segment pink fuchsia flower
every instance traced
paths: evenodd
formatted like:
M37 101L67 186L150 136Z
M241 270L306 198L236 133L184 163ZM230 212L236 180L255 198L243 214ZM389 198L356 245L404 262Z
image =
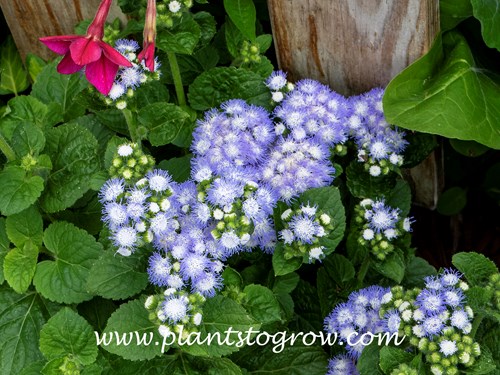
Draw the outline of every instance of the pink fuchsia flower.
M113 84L115 77L120 66L131 67L132 63L107 43L103 42L104 28L105 21L108 15L112 0L103 0L100 5L95 17L88 29L86 35L75 35L53 36L45 37L38 39L50 49L60 55L64 55L64 57L58 65L57 71L62 74L72 74L80 70L85 67L85 74L88 81L93 85L104 95L108 94Z
M143 50L139 53L138 57L139 61L145 60L145 65L152 73L155 69L155 58L154 54L155 50L156 28L156 0L148 0L146 14L145 24L144 31Z

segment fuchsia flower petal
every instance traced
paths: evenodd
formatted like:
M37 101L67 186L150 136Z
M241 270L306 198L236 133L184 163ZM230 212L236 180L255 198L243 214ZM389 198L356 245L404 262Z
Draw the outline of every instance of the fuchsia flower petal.
M125 57L105 42L99 41L98 43L107 59L108 59L112 62L120 66L128 67L132 67L133 66L131 62Z
M86 65L99 60L102 54L102 48L98 42L90 38L81 37L80 39L73 42L70 46L71 57L76 64L81 65Z
M57 71L61 74L72 74L82 69L84 67L82 66L74 63L73 59L71 57L70 53L67 53L63 59L60 62L57 67Z
M152 43L147 43L143 50L139 53L138 57L139 61L145 60L145 64L148 69L152 72L154 71L155 63L155 44L154 42Z
M119 66L111 61L103 54L99 60L86 65L86 77L89 82L96 87L98 91L104 95L107 95L111 89L116 75L119 68Z
M69 50L70 44L74 41L83 37L76 35L67 35L63 36L51 36L39 38L39 40L47 46L51 50L56 53L60 55L65 55Z

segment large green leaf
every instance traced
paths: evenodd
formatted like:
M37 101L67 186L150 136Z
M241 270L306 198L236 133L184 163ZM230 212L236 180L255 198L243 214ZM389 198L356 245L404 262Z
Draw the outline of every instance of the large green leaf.
M158 34L156 46L162 51L180 54L186 54L191 55L199 40L201 35L200 27L196 21L186 15L184 15L183 21L174 27L175 28L161 30Z
M27 291L27 290L30 285L36 269L38 254L38 248L30 242L28 242L21 248L15 248L9 251L5 257L3 268L5 278L9 284L16 292L21 294Z
M21 158L29 154L33 156L38 155L43 149L45 145L45 136L41 128L37 126L30 122L26 122L22 123L19 123L14 130L11 143L14 150L17 156Z
M289 342L283 345L278 340L276 344L263 347L257 345L246 348L232 357L233 361L247 370L246 374L300 375L324 375L327 367L327 355L319 345L307 346L303 344L301 335L297 335L297 339L293 345ZM305 340L308 343L312 340Z
M29 87L28 75L23 66L22 61L11 36L8 37L0 47L0 95L11 94L15 94L15 96Z
M167 144L173 141L178 134L180 129L190 121L190 115L180 107L170 103L154 103L142 108L139 112L138 117L138 121L148 129L148 140L155 146L159 146Z
M97 358L98 351L93 330L86 320L68 307L65 307L52 317L48 321L43 327L40 333L40 349L46 358L49 360L65 356L69 356L73 359L84 365L92 364Z
M6 232L11 242L21 249L25 243L29 242L38 247L41 246L43 237L43 221L41 216L37 209L33 206L30 206L29 208L17 214L9 216L6 220Z
M0 218L0 285L4 282L5 278L4 279L3 267L4 259L10 248L10 242L7 235L6 231L5 218Z
M66 124L50 130L46 132L47 142L44 152L50 155L53 166L52 172L49 176L45 190L41 200L41 207L46 211L51 213L63 210L71 206L89 190L91 177L98 171L100 163L97 154L98 145L97 141L90 131L80 126L72 124Z
M42 193L44 182L42 178L38 176L30 176L21 167L15 166L7 166L0 174L0 185L2 188L2 192L0 195L0 210L2 214L6 216L18 213L24 210L33 204Z
M466 19L472 16L473 12L471 2L471 0L439 0L440 12L441 31L449 30L453 28L461 22Z
M490 275L491 275L499 271L494 262L487 258L482 254L471 252L468 253L462 252L454 255L452 259L452 263L459 271L463 273L469 282L473 285L478 285L482 282L486 281Z
M78 303L93 298L87 290L87 282L90 268L102 252L102 245L96 242L94 238L85 231L65 222L57 222L52 224L44 232L44 244L53 256L55 260L46 260L38 263L33 282L37 290L45 297L51 300L64 303Z
M250 284L243 289L244 297L242 304L249 313L258 321L264 324L275 322L281 320L281 311L279 303L272 291L264 286L255 284Z
M19 373L24 367L32 363L43 359L42 353L39 351L38 342L40 331L43 325L57 309L57 306L41 298L37 293L31 292L21 295L17 294L11 289L6 286L0 286L0 375L10 375Z
M415 62L392 80L386 89L383 101L386 118L391 123L404 128L465 140L474 140L493 148L500 149L500 82L485 70L477 68L471 51L464 37L457 32L450 31L437 38L429 53Z
M255 26L256 22L256 9L253 0L224 0L224 7L231 20L246 38L252 41L256 40L256 30Z
M163 337L159 334L157 325L149 321L148 312L144 306L145 298L141 298L124 304L110 316L105 330L100 338L102 340L99 344L107 351L118 355L126 359L133 360L142 360L151 359L162 354L162 350L169 350L163 347ZM142 345L138 344L137 340L143 338L146 342ZM122 339L125 341L118 343ZM125 342L129 342L128 346Z
M500 50L500 0L471 0L474 17L478 19L481 23L481 30L483 38L488 47Z
M240 331L245 338L249 329L255 331L260 328L260 324L254 321L243 307L233 300L223 296L216 296L207 301L203 307L203 320L200 329L200 342L206 339L208 334L212 335L213 341L211 346L207 343L182 346L182 349L190 354L202 356L218 356L230 354L241 349L236 344L239 340L237 333L229 334L224 333L230 328L234 331ZM217 336L217 332L223 341L228 336L236 345L228 345L222 341L222 345L218 345Z
M69 75L57 73L56 66L59 61L55 61L44 67L33 86L31 95L46 104L55 103L59 105L66 121L81 115L85 112L85 108L75 97L88 86L88 83L82 75L76 74Z
M230 99L238 98L246 100L251 104L259 105L268 108L271 100L269 89L265 86L263 78L258 74L245 69L232 67L218 67L207 71L198 76L189 89L189 101L193 109L203 111L218 106L223 102Z
M87 284L90 291L105 298L114 299L123 299L128 298L140 292L147 286L148 278L144 265L142 265L138 256L134 255L127 257L117 255L112 251L104 251L99 259L90 270L89 279Z

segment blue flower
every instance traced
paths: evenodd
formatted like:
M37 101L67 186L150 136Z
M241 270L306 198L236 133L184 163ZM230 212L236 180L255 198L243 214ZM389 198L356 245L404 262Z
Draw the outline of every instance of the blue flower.
M125 185L124 187L125 182L123 179L115 178L105 182L104 186L100 190L98 195L101 203L111 202L115 201L123 194L125 190Z
M328 370L326 375L360 375L356 367L355 362L353 358L347 355L338 355L333 358L329 360L328 366Z
M441 292L433 290L425 289L418 294L415 304L420 308L427 314L438 314L446 310L446 305Z
M172 180L170 176L166 171L159 169L155 169L147 174L146 177L149 183L149 187L152 191L156 193L160 193L165 192L169 190L172 191L172 185L171 187Z
M153 284L157 286L163 287L168 285L168 281L172 268L172 266L168 258L166 258L159 253L155 252L149 257L149 266L147 271L149 276L149 281Z
M134 40L124 39L120 39L115 42L115 49L119 52L125 55L126 54L130 52L135 52L139 50L140 46L138 42Z
M432 337L441 333L445 327L445 325L442 319L439 315L435 314L436 315L431 315L428 317L423 321L421 326L423 329L424 334L429 337Z
M272 90L277 91L283 89L287 84L287 82L286 73L282 71L274 71L267 79L265 82L266 86Z
M158 313L158 317L161 321L165 322L165 321L171 324L178 324L183 320L188 317L188 300L186 297L182 296L171 295L166 297L164 302L162 303L160 311Z

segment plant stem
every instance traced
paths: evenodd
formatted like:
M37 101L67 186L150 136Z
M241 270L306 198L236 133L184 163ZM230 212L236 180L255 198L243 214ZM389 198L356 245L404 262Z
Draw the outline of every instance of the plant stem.
M15 152L13 150L2 135L0 133L0 150L6 157L8 162L9 161L14 161L16 158Z
M124 115L128 128L132 142L136 143L136 142L140 141L137 138L136 120L133 114L129 109L126 108L122 110L122 111Z
M177 59L175 53L171 52L167 52L167 55L169 62L173 79L179 106L184 107L187 105L181 76L179 67Z
M360 285L362 284L370 265L370 256L371 255L367 254L360 267L357 278Z

